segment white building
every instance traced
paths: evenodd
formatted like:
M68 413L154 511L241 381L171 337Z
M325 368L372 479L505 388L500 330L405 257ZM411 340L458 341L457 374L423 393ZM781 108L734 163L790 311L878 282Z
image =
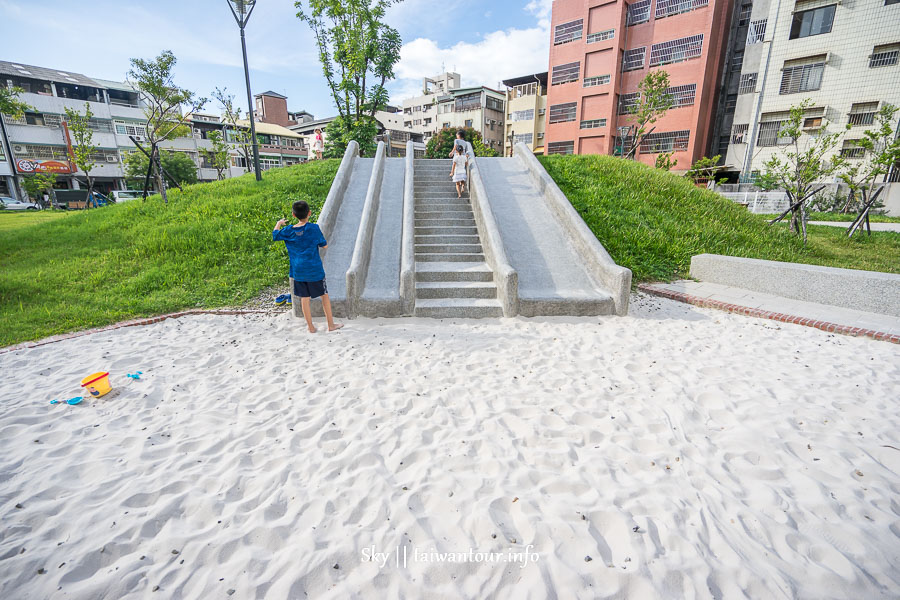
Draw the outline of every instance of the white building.
M791 140L777 136L790 108L807 98L814 102L803 125L811 130L818 128L826 121L831 123L828 131L839 131L850 125L844 136L843 145L835 150L850 160L865 160L861 149L856 149L854 143L872 122L876 111L886 102L900 107L900 0L870 0L849 3L832 0L755 0L744 0L739 10L741 17L747 20L747 35L744 50L731 60L742 61L738 89L725 101L733 105L734 112L725 164L740 173L742 180L750 180L780 146Z
M445 73L440 75L423 79L423 95L403 100L404 128L410 132L423 135L425 141L444 128L455 128L472 127L481 133L485 145L502 153L504 142L504 125L506 109L506 93L484 87L461 88L461 76L456 73Z

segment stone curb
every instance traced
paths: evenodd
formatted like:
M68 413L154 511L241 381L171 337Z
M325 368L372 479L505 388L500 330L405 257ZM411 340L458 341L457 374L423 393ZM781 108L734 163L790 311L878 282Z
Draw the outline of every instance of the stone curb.
M817 328L827 332L858 337L868 337L878 341L886 341L900 345L900 335L892 334L851 326L834 324L829 322L764 310L691 295L683 292L679 292L657 287L651 284L640 284L636 287L645 293L705 308L712 308L747 316L767 319Z
M173 319L187 316L204 315L239 315L258 314L277 315L285 311L228 309L215 310L193 309L184 311L140 319L135 319L121 322L106 326L52 336L37 341L25 342L16 345L0 348L0 354L3 354L20 350L35 348L58 342L90 335L128 327L149 325L161 322L168 319Z

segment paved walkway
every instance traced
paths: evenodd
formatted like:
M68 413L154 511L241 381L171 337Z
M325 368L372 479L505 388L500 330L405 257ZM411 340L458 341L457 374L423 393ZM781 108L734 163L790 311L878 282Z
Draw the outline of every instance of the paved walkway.
M896 232L900 233L900 223L876 223L870 223L872 231L889 232ZM819 225L848 228L851 224L851 222L819 221L809 221L808 225ZM865 229L865 223L862 226L863 232Z
M796 300L713 283L682 280L668 284L662 283L642 284L637 287L644 292L704 307L715 308L745 315L814 327L827 331L849 335L869 337L900 344L900 318L891 316Z

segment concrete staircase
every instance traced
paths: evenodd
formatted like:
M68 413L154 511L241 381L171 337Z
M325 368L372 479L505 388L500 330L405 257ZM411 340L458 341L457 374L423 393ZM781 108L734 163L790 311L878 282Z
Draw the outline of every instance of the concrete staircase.
M502 312L492 271L485 261L467 190L462 199L457 198L455 184L448 178L452 161L420 159L414 161L416 291L415 316L428 317L462 317L471 318L502 317Z

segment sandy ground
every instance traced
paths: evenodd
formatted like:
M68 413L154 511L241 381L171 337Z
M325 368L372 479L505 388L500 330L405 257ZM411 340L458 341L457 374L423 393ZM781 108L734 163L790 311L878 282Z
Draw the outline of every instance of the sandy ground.
M900 347L637 296L629 318L469 320L356 320L338 333L309 335L288 315L236 317L198 316L109 332L0 356L0 599L63 598L543 598L896 598L900 585ZM48 400L78 395L80 378L99 369L111 371L114 393L76 406L49 406ZM142 370L139 382L124 376Z

